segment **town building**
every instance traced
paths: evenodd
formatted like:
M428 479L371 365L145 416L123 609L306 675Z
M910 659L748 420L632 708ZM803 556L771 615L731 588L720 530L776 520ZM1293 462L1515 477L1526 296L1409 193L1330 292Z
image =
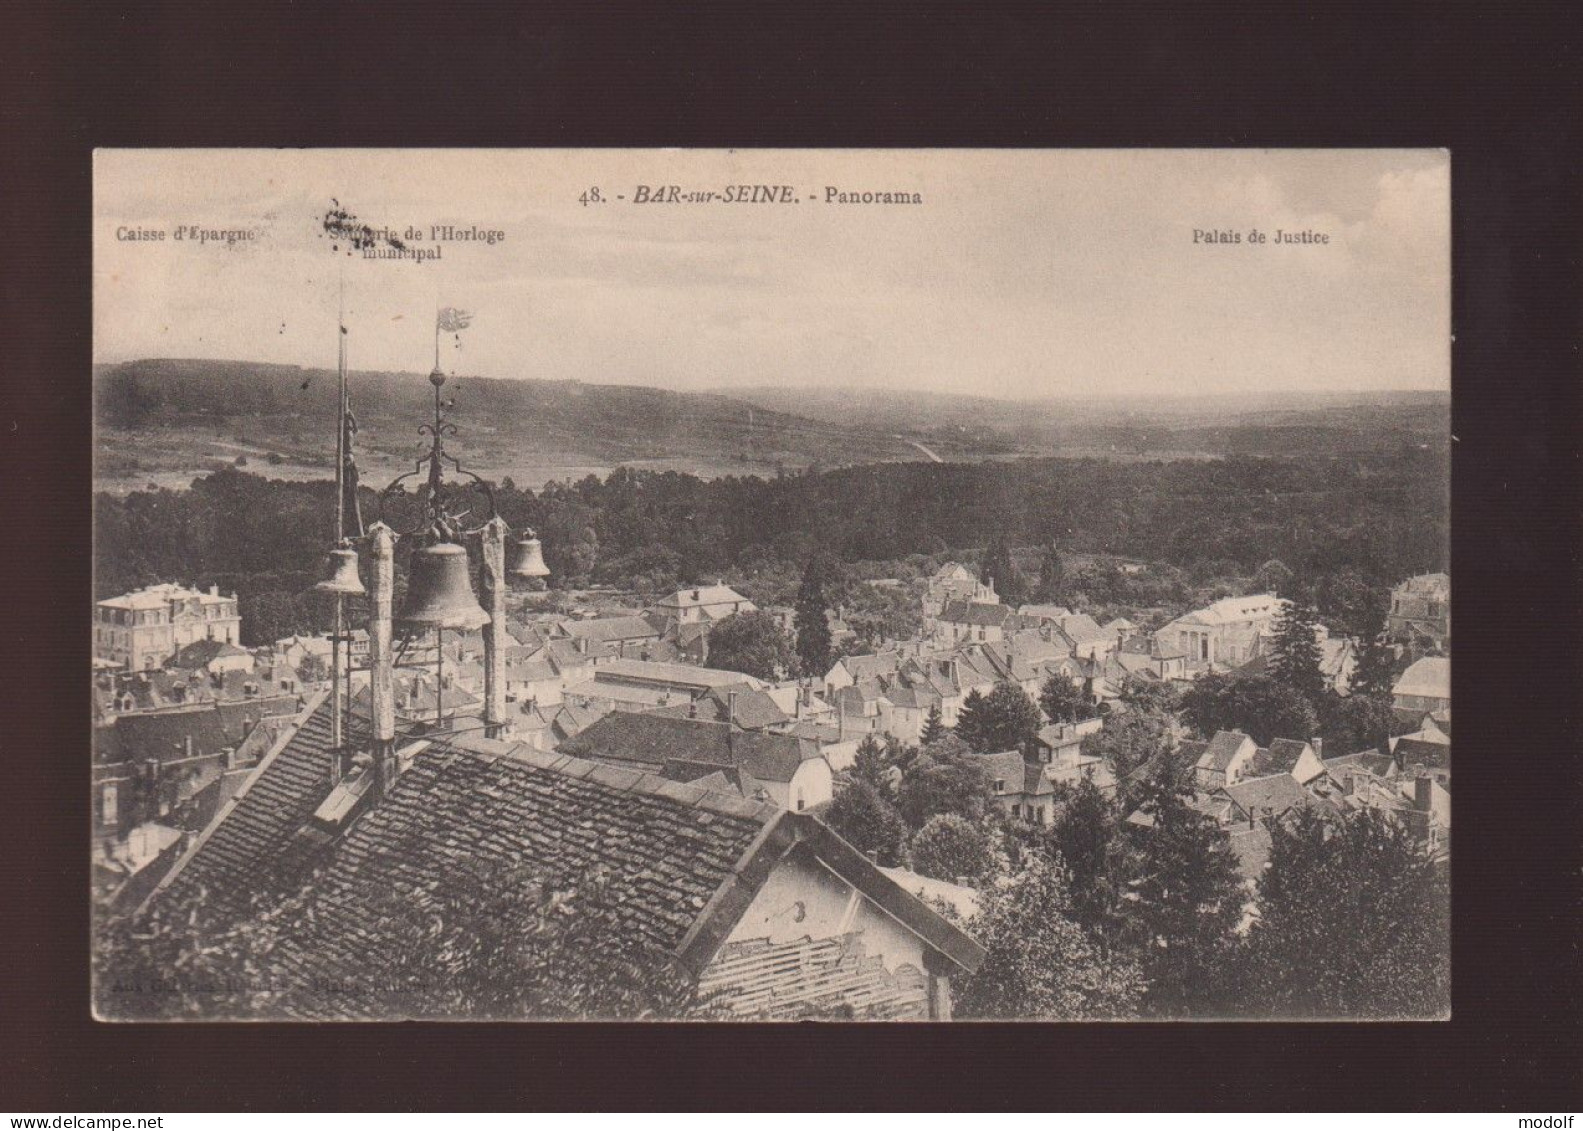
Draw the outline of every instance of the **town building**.
M662 616L679 626L701 623L712 623L734 614L756 611L758 606L729 586L718 583L711 586L702 586L679 590L657 601L656 608Z
M535 877L540 891L588 880L621 915L610 920L605 938L639 969L681 969L713 1014L742 1019L950 1019L952 979L977 969L985 953L977 943L887 876L811 814L633 768L594 762L469 733L414 743L397 753L398 773L386 793L362 784L366 772L332 787L324 728L304 728L263 760L233 800L171 870L151 899L158 901L201 890L245 920L250 897L271 891L311 893L315 913L261 961L269 991L250 995L241 1015L389 1019L395 1005L389 991L360 997L360 988L401 967L411 944L401 926L436 909L446 894L493 866ZM506 907L505 929L531 934L546 904L527 895ZM385 915L393 899L404 904L411 916ZM292 992L330 984L341 992Z
M205 592L168 582L102 601L96 605L94 629L94 655L127 670L142 670L160 666L187 645L206 640L239 644L241 623L236 596L222 596L214 585Z
M1239 667L1253 658L1257 651L1260 637L1267 635L1287 603L1271 593L1251 596L1226 598L1177 618L1159 629L1154 635L1160 655L1187 655L1189 667L1202 670L1212 667L1221 670Z
M677 781L695 781L719 775L727 785L718 786L798 812L828 803L833 797L833 772L816 741L768 731L749 731L725 722L655 713L615 712L599 720L559 746L560 752L598 762L634 767Z
M1393 705L1400 711L1428 714L1450 710L1451 702L1450 659L1443 657L1422 657L1411 664L1397 680L1392 689Z
M1449 652L1451 636L1450 607L1450 579L1448 574L1436 572L1419 575L1407 579L1392 589L1390 610L1387 615L1387 633L1390 638L1417 651Z

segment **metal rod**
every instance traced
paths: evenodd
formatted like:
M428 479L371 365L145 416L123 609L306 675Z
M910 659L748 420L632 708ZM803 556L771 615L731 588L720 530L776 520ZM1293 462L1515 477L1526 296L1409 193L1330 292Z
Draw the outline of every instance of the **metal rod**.
M336 464L335 468L336 522L333 545L339 548L345 535L345 490L347 389L346 344L343 265L340 270L339 285L337 338L338 346L338 395L336 429ZM332 649L331 696L332 733L331 738L332 759L331 780L338 780L344 740L343 714L348 705L343 699L341 678L343 662L341 637L345 634L345 597L338 593L335 597Z

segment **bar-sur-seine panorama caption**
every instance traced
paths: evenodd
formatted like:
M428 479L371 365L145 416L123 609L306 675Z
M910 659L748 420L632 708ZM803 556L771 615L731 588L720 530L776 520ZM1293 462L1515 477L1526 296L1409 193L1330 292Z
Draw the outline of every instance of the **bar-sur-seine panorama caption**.
M1445 1019L1450 999L1449 156L1442 151L399 151L104 150L95 155L94 499L91 834L94 1010L105 1021L482 1019L823 1021Z

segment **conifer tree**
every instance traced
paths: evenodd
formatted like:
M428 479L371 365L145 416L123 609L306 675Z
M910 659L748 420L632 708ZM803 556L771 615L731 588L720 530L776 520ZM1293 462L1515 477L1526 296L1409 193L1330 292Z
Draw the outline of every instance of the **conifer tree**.
M1395 672L1395 654L1385 634L1384 614L1370 614L1358 643L1356 664L1349 680L1349 691L1353 694L1387 697L1391 695Z
M1025 584L1013 561L1009 545L1004 536L999 536L990 545L981 564L980 581L985 584L992 583L1004 603L1015 606L1023 602L1026 595Z
M1317 639L1318 617L1314 606L1292 599L1277 620L1275 626L1270 674L1278 682L1300 693L1312 704L1317 705L1324 699L1326 681L1321 668L1322 651Z
M930 707L920 738L922 745L930 745L936 743L948 733L947 729L943 722L940 704L937 702Z
M1042 559L1036 595L1039 601L1049 603L1060 603L1064 597L1065 567L1056 545L1052 541L1046 548Z
M828 620L828 585L833 580L834 566L826 558L817 554L807 563L795 602L796 649L805 675L822 677L829 669L832 662L832 636Z

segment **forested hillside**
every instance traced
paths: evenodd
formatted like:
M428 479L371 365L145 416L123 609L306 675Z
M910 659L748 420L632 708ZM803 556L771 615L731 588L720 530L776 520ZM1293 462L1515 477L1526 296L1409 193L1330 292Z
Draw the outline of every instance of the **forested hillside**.
M793 577L810 555L823 550L846 562L890 563L896 573L910 555L971 557L998 536L1031 554L1052 540L1069 554L1112 554L1158 563L1177 586L1250 576L1274 558L1314 585L1339 578L1379 588L1415 572L1446 567L1448 461L1445 453L1412 449L1389 454L1315 459L1232 458L1218 461L1139 462L1051 459L975 464L879 464L812 474L704 480L689 474L626 470L530 492L503 481L498 502L509 523L538 527L556 585L603 583L652 591L705 578L761 579L758 597L778 599L778 578ZM236 588L258 634L314 613L299 596L312 582L327 544L333 492L330 483L273 481L229 468L201 478L188 490L154 490L96 497L97 589L102 596L163 579Z

